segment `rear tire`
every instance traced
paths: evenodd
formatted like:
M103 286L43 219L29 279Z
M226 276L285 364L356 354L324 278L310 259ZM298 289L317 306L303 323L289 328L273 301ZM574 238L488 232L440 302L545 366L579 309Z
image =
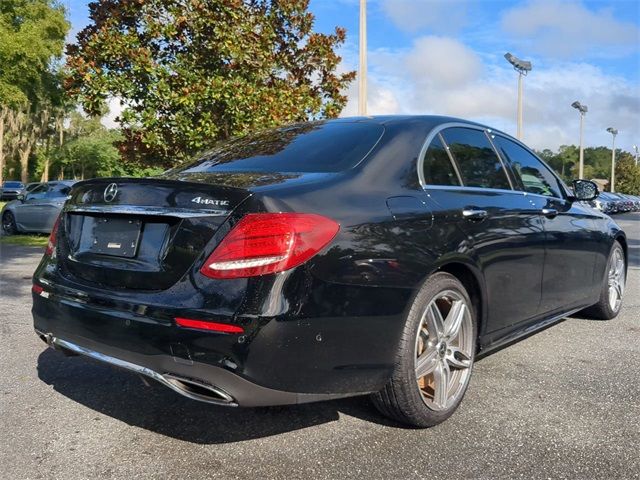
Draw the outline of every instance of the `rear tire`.
M8 211L3 214L2 219L2 229L6 235L13 235L17 233L17 227L13 213Z
M441 423L454 413L466 392L475 356L477 332L476 316L469 295L457 278L447 273L439 272L429 277L418 293L408 314L398 351L394 371L387 385L379 392L372 395L373 402L382 414L401 423L423 428Z
M608 259L603 280L598 303L584 310L583 313L590 317L601 320L609 320L615 318L621 310L626 280L626 261L623 248L619 242L615 241Z

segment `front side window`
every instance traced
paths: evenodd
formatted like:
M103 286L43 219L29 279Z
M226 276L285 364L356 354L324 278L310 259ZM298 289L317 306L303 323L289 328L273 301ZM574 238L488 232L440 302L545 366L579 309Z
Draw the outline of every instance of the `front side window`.
M560 186L555 176L532 154L517 144L503 137L496 135L494 141L502 156L509 161L520 178L524 189L527 192L546 196L562 198Z
M430 144L425 155L423 166L424 179L426 184L433 185L459 186L460 183L450 159L440 139L438 134Z
M468 128L454 127L443 130L442 135L452 155L458 166L464 186L500 189L511 189L507 175L501 162L495 152L484 131Z
M33 195L45 193L46 192L48 188L47 184L43 184L39 185L35 188L29 192L29 195Z

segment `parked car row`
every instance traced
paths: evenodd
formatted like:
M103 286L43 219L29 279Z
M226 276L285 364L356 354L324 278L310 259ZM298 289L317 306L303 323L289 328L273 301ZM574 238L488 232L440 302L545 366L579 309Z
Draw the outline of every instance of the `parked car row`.
M607 214L631 212L640 211L640 196L629 195L620 193L601 192L597 198L590 203L591 206Z

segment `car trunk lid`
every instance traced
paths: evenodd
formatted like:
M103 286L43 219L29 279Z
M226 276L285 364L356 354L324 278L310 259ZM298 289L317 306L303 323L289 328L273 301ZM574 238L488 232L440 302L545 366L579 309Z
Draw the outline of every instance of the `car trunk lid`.
M60 237L60 261L62 273L78 281L102 288L156 290L166 289L183 277L233 210L251 194L247 189L163 179L128 179L118 178L92 180L76 184L65 207Z

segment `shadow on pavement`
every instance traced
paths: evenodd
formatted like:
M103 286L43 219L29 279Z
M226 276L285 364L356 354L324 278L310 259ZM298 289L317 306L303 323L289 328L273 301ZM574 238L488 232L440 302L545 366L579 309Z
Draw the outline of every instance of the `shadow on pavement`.
M43 254L45 248L39 247L29 247L7 244L0 244L0 290L3 298L19 298L24 295L24 289L25 285L31 286L32 274Z
M66 357L61 353L47 348L38 357L38 377L63 395L95 411L126 423L170 437L199 444L221 444L261 438L306 428L338 420L341 413L376 423L403 428L379 415L367 397L358 397L310 404L261 408L246 408L218 407L184 398L152 380L148 387L134 374L82 357Z

